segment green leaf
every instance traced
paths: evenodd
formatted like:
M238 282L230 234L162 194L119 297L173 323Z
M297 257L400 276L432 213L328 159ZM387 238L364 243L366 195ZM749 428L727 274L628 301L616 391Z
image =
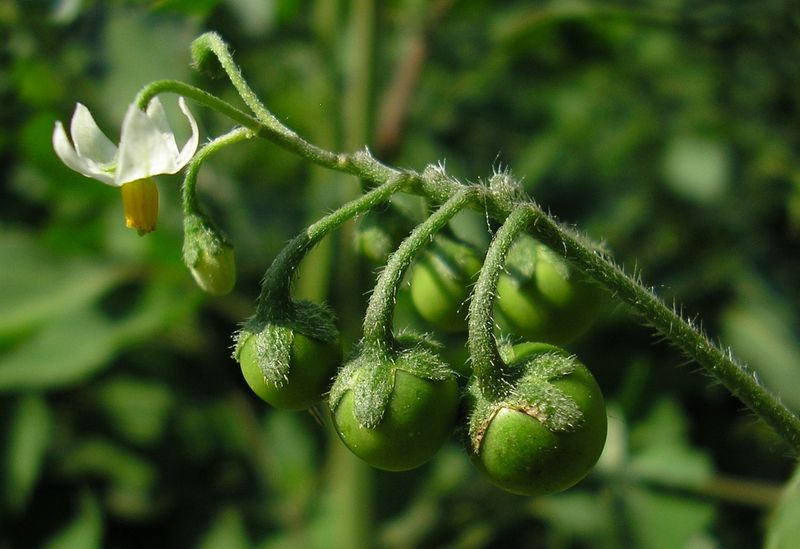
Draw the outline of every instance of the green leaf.
M64 261L28 237L18 233L0 233L0 257L13 258L13 268L0 269L0 287L4 288L0 295L0 338L7 337L46 322L57 316L91 302L118 281L123 273L120 269L78 261Z
M711 503L697 499L693 499L667 493L660 493L633 487L626 493L626 509L636 546L649 549L671 549L690 546L692 541L705 537L704 530L711 526L714 516L714 507Z
M684 413L673 400L664 399L656 403L647 417L632 430L630 438L631 459L624 467L624 474L635 483L622 491L629 525L638 546L657 549L689 546L693 541L705 539L707 529L711 526L714 516L714 505L707 500L668 491L663 488L690 489L700 487L713 473L712 463L706 454L690 446L687 437L687 420Z
M21 398L12 419L7 440L4 469L6 489L5 498L10 508L16 511L24 508L39 477L46 452L49 446L53 427L53 418L45 400L37 395L29 395Z
M197 299L181 294L174 285L153 281L146 287L144 295L130 306L119 320L113 321L94 308L86 307L55 318L0 359L0 392L12 390L50 389L79 383L110 365L113 358L124 346L136 343L192 309Z
M102 547L104 526L100 506L95 497L89 492L84 492L81 496L79 504L80 508L76 517L64 528L58 532L44 545L45 549L89 549Z
M792 549L800 547L800 467L798 467L787 485L780 503L771 518L766 538L765 549Z
M655 482L661 485L685 486L699 484L708 479L713 471L712 463L708 456L702 452L692 448L687 442L686 427L686 419L673 400L662 400L656 404L647 419L634 430L631 435L632 446L637 449L631 458L628 467L628 472L639 479Z
M314 458L315 448L307 430L296 413L276 410L266 416L265 435L265 441L280 441L280 444L268 444L267 449L270 455L271 476L271 481L276 491L284 497L280 499L289 498L295 503L302 502L313 494L316 477L316 466Z
M63 473L71 477L81 477L87 475L97 476L116 484L148 488L154 484L156 474L151 464L128 450L110 441L97 438L81 442L63 454L60 465Z
M107 440L98 438L83 441L63 453L60 465L61 474L72 479L82 479L86 477L99 478L107 482L106 507L111 513L130 519L139 519L149 515L154 509L152 493L157 477L157 472L152 464L125 448Z
M115 349L116 335L111 325L94 309L82 309L68 316L58 317L46 325L31 338L18 346L0 360L0 391L40 389L44 389L73 384L89 377L107 365Z
M534 498L530 504L531 511L536 516L547 521L549 525L568 539L579 538L596 541L598 537L605 538L610 537L613 520L610 503L606 498L598 498L596 494L573 490L561 494L557 494L544 498Z
M174 401L169 390L156 382L120 376L111 380L102 386L98 393L99 403L111 420L113 427L119 431L130 441L139 444L151 444L157 441L163 433L167 418L173 407Z

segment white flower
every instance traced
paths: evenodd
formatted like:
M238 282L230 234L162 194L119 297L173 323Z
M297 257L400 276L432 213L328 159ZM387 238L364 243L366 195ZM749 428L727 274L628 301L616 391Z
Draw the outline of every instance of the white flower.
M68 167L84 175L109 185L121 188L127 226L145 233L154 230L158 209L158 191L152 176L163 174L175 174L190 161L197 149L199 137L197 124L181 96L178 102L191 127L192 135L179 151L159 98L152 99L145 112L130 104L122 125L119 147L115 146L101 131L87 108L78 102L70 124L71 143L61 122L56 122L52 140L55 152Z

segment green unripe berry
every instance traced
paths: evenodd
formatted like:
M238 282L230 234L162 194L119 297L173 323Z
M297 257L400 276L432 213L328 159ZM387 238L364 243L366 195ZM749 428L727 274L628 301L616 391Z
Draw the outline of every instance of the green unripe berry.
M590 282L587 277L569 265L546 247L529 238L525 238L516 243L510 255L506 272L500 276L497 287L496 318L502 328L528 340L562 344L573 340L585 332L597 318L606 301L606 296L600 287Z
M335 408L333 416L336 430L342 440L350 450L373 467L390 471L402 471L415 468L425 463L435 454L452 432L456 417L458 397L458 387L454 377L441 380L425 379L398 369L395 373L394 386L388 401L388 405L380 422L374 427L363 426L354 414L354 391L347 391Z
M444 443L453 430L458 411L459 393L456 377L450 368L438 355L438 346L427 336L406 332L397 337L390 349L380 343L363 341L355 355L339 372L330 392L330 405L336 430L345 445L355 454L374 467L392 471L402 471L418 467L430 459Z
M469 297L472 284L482 265L481 259L471 246L439 236L434 242L432 246L421 254L413 267L411 277L411 298L418 312L431 326L443 332L463 332L467 328L465 303Z
M243 376L249 387L264 401L277 408L292 410L302 410L310 408L320 401L329 388L333 377L342 360L342 352L338 340L333 342L325 342L310 338L295 332L292 338L288 374L282 384L268 381L260 369L256 337L252 334L242 345L238 356Z
M601 454L606 439L607 421L602 393L593 376L585 366L562 350L546 344L524 343L513 348L508 359L511 368L522 368L527 378L528 389L519 384L504 401L482 404L483 420L471 432L472 453L476 464L498 486L512 493L524 495L542 495L562 491L574 485L586 476ZM563 373L540 375L536 370L557 372L553 366L554 360ZM538 394L542 400L529 397Z
M247 321L235 337L236 342L234 357L240 364L242 373L248 385L261 399L278 408L297 410L307 409L322 400L329 387L342 358L339 334L331 311L323 305L305 301L294 301L286 303L277 300L267 302L271 305L259 311L254 317Z

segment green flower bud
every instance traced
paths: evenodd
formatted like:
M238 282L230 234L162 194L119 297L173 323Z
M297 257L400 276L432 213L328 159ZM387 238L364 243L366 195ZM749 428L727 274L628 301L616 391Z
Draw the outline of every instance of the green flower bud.
M199 214L189 214L184 219L184 236L183 259L199 287L208 293L219 296L229 293L235 285L236 275L233 246L221 230L216 227L208 218Z

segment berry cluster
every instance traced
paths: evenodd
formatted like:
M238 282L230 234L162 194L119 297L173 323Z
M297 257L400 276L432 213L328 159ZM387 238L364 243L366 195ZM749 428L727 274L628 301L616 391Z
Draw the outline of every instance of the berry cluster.
M602 393L590 371L575 357L557 346L578 337L596 317L604 301L602 291L548 249L523 233L531 219L529 203L521 199L497 232L483 259L478 249L442 233L454 215L477 200L485 188L464 185L405 237L391 254L369 253L370 258L386 257L386 265L376 283L365 315L362 339L344 362L333 314L323 305L291 299L290 287L297 264L319 239L348 219L367 212L365 229L359 233L359 248L373 250L390 247L396 237L376 221L375 207L402 189L402 177L378 187L312 225L287 245L266 273L256 314L238 331L235 354L247 383L260 398L278 408L301 410L326 401L337 433L351 451L374 467L392 471L410 470L428 461L462 423L467 448L479 468L499 487L518 494L546 494L566 489L582 479L598 459L606 438L606 416ZM420 334L394 330L393 316L397 293L410 267L411 299L432 333ZM469 377L443 360L434 334L468 332ZM513 338L524 342L515 345L505 342Z

